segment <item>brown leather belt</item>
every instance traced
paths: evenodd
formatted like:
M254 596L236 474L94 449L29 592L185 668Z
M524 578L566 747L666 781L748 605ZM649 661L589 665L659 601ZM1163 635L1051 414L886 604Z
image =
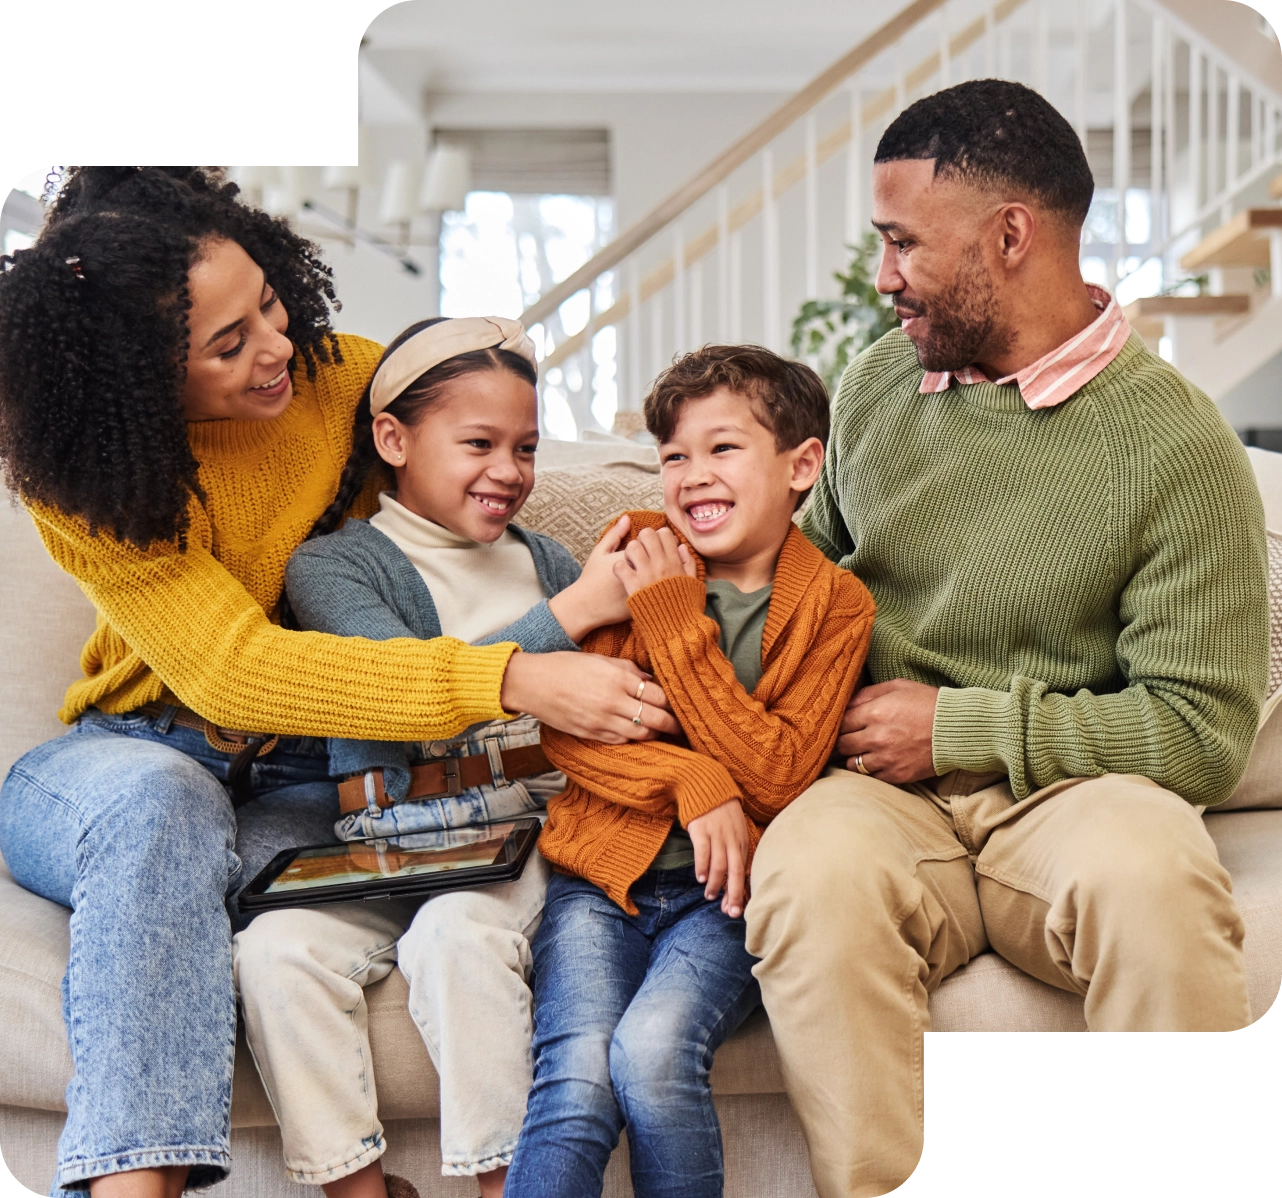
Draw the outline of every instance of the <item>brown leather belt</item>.
M202 732L210 746L220 751L236 755L246 747L251 739L262 741L255 756L262 757L274 749L280 737L275 735L242 732L218 727L191 709L179 706L171 707L158 703L148 703L134 709L153 718L162 718L168 715L172 723Z
M407 801L458 795L464 790L495 782L489 754L480 753L457 757L448 757L412 767ZM376 769L355 777L338 784L340 808L344 815L366 810L366 777L372 779L377 805L380 809L390 808L395 802L385 793L382 769ZM555 770L539 744L505 750L500 753L503 775L509 781Z

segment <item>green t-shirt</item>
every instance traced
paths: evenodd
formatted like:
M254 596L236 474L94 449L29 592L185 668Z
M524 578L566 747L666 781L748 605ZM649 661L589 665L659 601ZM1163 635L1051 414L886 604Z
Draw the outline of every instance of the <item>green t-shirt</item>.
M772 584L747 594L726 580L712 580L707 583L705 614L719 625L719 647L733 667L736 678L749 694L754 692L762 674L762 638L772 591ZM687 832L675 823L650 868L663 870L690 867L694 862L693 846Z

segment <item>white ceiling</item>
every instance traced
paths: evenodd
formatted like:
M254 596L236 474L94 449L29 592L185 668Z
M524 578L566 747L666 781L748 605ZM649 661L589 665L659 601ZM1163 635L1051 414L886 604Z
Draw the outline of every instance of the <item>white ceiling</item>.
M369 27L364 44L369 60L403 99L413 102L427 89L440 92L793 91L905 6L909 0L647 0L489 0L485 3L446 4L438 0L411 0L382 12Z

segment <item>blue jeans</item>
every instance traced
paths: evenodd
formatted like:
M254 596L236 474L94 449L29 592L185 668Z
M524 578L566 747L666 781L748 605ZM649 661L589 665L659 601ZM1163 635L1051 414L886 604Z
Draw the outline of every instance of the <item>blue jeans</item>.
M109 716L90 710L69 733L30 751L14 765L0 790L0 852L18 884L71 909L69 963L63 982L63 1008L74 1071L66 1096L68 1116L60 1141L54 1190L87 1190L87 1179L133 1169L172 1165L190 1165L190 1186L208 1185L225 1177L229 1164L229 1124L236 1014L231 964L231 922L241 923L229 898L282 848L331 841L339 806L322 739L286 738L252 766L253 800L234 813L224 783L232 756L211 747L200 732L144 715Z
M707 902L691 868L647 872L631 889L640 914L630 917L591 882L560 874L552 876L541 926L532 943L534 974L534 1083L505 1190L509 1198L580 1198L601 1195L605 1168L624 1124L628 1130L633 1190L637 1198L718 1198L723 1192L723 1148L709 1080L714 1051L761 1001L744 944L745 924L722 915L718 902Z

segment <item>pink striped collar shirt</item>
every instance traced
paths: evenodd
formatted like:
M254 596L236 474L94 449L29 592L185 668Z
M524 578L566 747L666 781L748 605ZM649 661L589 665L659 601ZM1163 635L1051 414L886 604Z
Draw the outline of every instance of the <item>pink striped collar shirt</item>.
M1106 290L1092 284L1086 284L1091 299L1100 314L1091 324L1064 343L1020 371L996 380L997 385L1016 384L1028 408L1037 409L1053 407L1065 401L1110 364L1121 350L1129 335L1129 323L1117 302ZM962 385L991 381L976 367L972 365L955 371L926 372L919 387L919 394L933 394L947 391L954 377Z

